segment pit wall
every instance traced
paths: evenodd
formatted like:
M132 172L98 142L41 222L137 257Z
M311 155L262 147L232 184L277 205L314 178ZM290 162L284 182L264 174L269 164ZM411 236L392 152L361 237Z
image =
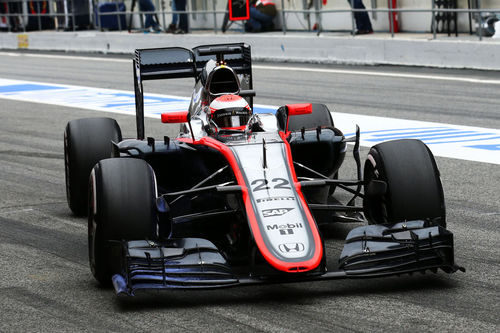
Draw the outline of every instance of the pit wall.
M198 45L222 43L246 42L252 46L253 59L262 61L334 64L352 64L375 65L384 64L395 65L500 70L500 43L498 39L475 41L462 40L455 38L438 39L392 38L382 38L376 34L362 37L316 35L308 33L291 33L284 35L280 33L248 34L194 33L183 35L112 32L84 31L80 32L33 32L24 34L0 33L0 49L5 51L22 49L48 51L87 52L132 54L135 48L171 47L176 46L191 48Z

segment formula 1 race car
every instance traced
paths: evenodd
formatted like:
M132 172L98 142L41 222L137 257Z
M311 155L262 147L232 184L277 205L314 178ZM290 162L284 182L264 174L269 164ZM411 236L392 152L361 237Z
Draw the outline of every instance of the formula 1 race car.
M122 139L120 128L115 120L108 118L77 119L69 122L64 133L66 188L69 207L77 215L88 215L88 239L90 267L95 278L103 285L113 284L118 295L132 295L140 289L208 288L346 278L363 278L442 270L448 274L463 269L454 263L453 235L446 228L444 195L437 166L431 151L419 140L400 140L385 142L372 147L362 169L359 151L360 130L351 138L346 138L335 125L330 112L324 104L291 104L280 107L275 113L253 113L253 90L250 47L244 43L200 46L191 50L183 48L136 49L133 62L136 107L137 139ZM180 134L174 140L166 136L161 140L145 137L143 80L195 78L195 85L188 111L162 113L162 123L180 123ZM337 222L361 222L367 224L354 229L348 234L336 270L327 272L325 245L318 225ZM338 179L338 172L343 162L348 142L352 142L357 178L353 180ZM336 194L342 190L351 199L342 204Z

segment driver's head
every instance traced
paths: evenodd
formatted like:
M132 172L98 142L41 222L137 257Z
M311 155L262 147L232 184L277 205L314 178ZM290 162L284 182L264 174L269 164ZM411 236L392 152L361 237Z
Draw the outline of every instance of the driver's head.
M245 99L240 96L230 94L217 97L217 98L210 103L210 115L211 119L219 128L230 129L244 129L252 113L251 109Z

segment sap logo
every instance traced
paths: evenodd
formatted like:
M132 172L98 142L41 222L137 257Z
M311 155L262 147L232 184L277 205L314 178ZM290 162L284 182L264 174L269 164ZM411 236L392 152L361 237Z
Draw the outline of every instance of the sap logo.
M305 247L303 243L287 243L285 244L280 244L279 247L278 247L280 251L285 253L296 252L300 252L304 251Z
M262 213L265 218L266 217L281 216L294 209L295 208L275 208L277 209L273 209L263 210Z
M291 196L284 196L282 197L272 197L257 199L257 203L273 201L291 201L295 200L295 197Z

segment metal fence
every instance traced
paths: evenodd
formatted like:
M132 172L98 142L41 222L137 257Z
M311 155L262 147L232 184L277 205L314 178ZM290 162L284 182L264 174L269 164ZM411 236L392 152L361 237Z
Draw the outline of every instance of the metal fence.
M138 7L132 12L120 7L120 3L116 1L109 1L108 4L113 4L116 9L106 12L96 10L103 3L98 3L97 0L42 0L38 1L20 0L0 0L0 29L10 32L33 30L53 29L61 30L92 29L103 30L103 18L108 17L116 17L117 25L115 29L120 31L125 30L130 31L133 16L139 19L139 24L133 25L140 29L144 27L143 14L153 14L160 18L164 28L166 25L166 16L176 14L188 14L192 22L197 15L205 16L211 15L214 23L204 29L213 29L214 33L220 32L223 21L227 21L227 10L217 9L217 0L204 1L201 9L193 8L195 2L191 2L191 9L184 11L173 11L171 7L166 5L164 0L157 0L156 10L150 12L140 11ZM313 0L315 8L301 9L287 8L286 0L275 0L282 5L279 13L281 21L281 31L285 34L291 30L287 28L287 14L294 14L315 15L318 25L317 29L312 33L319 34L333 31L323 29L322 19L325 15L335 13L344 13L351 17L351 28L349 33L354 36L356 30L354 12L384 13L391 17L395 13L430 13L432 17L431 31L435 40L437 32L436 16L441 14L450 15L465 13L469 16L469 29L472 34L472 18L476 21L477 27L476 32L478 39L482 41L484 25L484 13L494 13L500 18L500 8L481 8L481 0L468 0L468 8L438 8L435 0L431 1L431 8L391 8L392 1L388 1L388 8L352 9L352 0L350 8L328 9L322 8L320 0ZM393 21L389 19L389 31L392 37L396 36ZM228 0L218 0L223 4ZM244 29L240 29L241 33L245 33ZM212 8L208 8L210 1ZM302 31L311 31L309 28ZM126 17L125 22L122 17Z

